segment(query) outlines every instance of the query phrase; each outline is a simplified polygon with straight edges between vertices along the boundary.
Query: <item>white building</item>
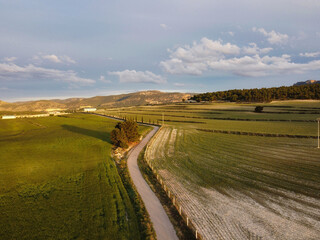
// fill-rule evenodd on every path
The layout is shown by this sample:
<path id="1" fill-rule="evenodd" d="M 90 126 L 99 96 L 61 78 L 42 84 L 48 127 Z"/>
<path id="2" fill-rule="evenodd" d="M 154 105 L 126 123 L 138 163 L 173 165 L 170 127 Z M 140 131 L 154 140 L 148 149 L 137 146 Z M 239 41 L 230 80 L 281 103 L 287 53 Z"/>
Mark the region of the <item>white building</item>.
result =
<path id="1" fill-rule="evenodd" d="M 84 112 L 93 112 L 97 110 L 96 108 L 84 108 Z"/>
<path id="2" fill-rule="evenodd" d="M 12 115 L 6 115 L 1 117 L 3 118 L 1 119 L 16 119 L 16 116 Z"/>

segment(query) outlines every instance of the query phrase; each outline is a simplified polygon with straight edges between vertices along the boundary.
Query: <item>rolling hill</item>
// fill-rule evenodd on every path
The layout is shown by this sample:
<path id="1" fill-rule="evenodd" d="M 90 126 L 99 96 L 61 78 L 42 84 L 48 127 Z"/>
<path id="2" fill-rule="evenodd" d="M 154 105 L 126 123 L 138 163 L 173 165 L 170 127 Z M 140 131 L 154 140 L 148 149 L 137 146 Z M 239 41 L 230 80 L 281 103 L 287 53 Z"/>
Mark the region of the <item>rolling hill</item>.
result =
<path id="1" fill-rule="evenodd" d="M 24 111 L 44 111 L 48 109 L 58 109 L 62 110 L 73 109 L 77 109 L 86 106 L 90 106 L 98 108 L 117 107 L 157 104 L 180 102 L 184 99 L 188 99 L 192 94 L 180 93 L 172 93 L 156 91 L 153 91 L 144 91 L 126 94 L 115 95 L 107 96 L 97 96 L 89 98 L 77 98 L 61 99 L 45 100 L 31 101 L 21 102 L 7 103 L 0 101 L 0 111 L 13 111 L 17 112 Z"/>

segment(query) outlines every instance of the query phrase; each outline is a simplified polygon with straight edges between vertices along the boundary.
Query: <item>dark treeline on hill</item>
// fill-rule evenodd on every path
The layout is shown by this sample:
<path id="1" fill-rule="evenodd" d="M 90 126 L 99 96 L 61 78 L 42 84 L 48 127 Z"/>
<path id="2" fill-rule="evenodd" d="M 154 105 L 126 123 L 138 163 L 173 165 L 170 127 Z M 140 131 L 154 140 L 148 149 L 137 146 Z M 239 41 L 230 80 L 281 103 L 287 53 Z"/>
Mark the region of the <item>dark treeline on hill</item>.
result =
<path id="1" fill-rule="evenodd" d="M 194 95 L 191 99 L 199 102 L 202 101 L 212 101 L 221 100 L 235 102 L 270 102 L 273 100 L 284 100 L 307 99 L 320 99 L 320 84 L 314 84 L 310 85 L 306 85 L 285 87 L 264 88 L 258 89 L 253 89 L 233 90 L 203 93 L 203 94 Z"/>

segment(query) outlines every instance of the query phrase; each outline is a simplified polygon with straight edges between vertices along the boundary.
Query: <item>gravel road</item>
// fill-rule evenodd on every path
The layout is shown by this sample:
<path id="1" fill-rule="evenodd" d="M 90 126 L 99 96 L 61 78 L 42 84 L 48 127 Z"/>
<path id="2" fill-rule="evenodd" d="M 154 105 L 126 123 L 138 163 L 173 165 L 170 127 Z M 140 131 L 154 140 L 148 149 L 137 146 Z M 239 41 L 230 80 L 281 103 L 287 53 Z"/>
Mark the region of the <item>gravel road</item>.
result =
<path id="1" fill-rule="evenodd" d="M 178 240 L 175 230 L 159 200 L 144 179 L 141 173 L 137 163 L 137 159 L 139 154 L 149 141 L 156 132 L 158 131 L 159 127 L 153 126 L 154 129 L 136 146 L 129 152 L 128 161 L 127 159 L 128 168 L 131 178 L 136 188 L 142 199 L 149 214 L 155 230 L 156 234 L 158 240 Z M 113 119 L 119 120 L 119 119 L 98 114 L 93 113 L 96 115 Z"/>
<path id="2" fill-rule="evenodd" d="M 176 233 L 168 217 L 159 200 L 144 179 L 140 171 L 137 163 L 137 159 L 141 151 L 145 146 L 151 138 L 157 131 L 160 127 L 155 127 L 134 149 L 129 153 L 128 162 L 127 161 L 129 171 L 133 182 L 144 203 L 149 214 L 155 230 L 158 240 L 178 240 Z"/>

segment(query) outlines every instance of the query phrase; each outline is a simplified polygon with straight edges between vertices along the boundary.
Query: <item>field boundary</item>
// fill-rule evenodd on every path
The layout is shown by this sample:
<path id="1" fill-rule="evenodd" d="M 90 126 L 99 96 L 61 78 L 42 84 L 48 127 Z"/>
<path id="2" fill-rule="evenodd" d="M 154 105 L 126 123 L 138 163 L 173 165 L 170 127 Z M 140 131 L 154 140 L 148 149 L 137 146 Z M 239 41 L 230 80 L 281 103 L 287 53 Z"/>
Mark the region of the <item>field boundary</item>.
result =
<path id="1" fill-rule="evenodd" d="M 145 158 L 145 162 L 147 163 L 155 177 L 157 181 L 167 195 L 167 196 L 171 201 L 173 205 L 177 210 L 179 214 L 193 234 L 194 234 L 195 238 L 200 240 L 204 240 L 201 233 L 199 233 L 199 232 L 191 219 L 183 209 L 183 205 L 176 196 L 172 193 L 172 189 L 165 184 L 164 181 L 161 176 L 152 165 L 151 161 L 150 160 Z M 146 152 L 147 152 L 151 145 L 158 136 L 160 131 L 164 128 L 163 127 L 162 125 L 148 143 L 146 148 Z"/>
<path id="2" fill-rule="evenodd" d="M 203 129 L 197 129 L 195 130 L 206 132 L 218 133 L 227 134 L 242 135 L 253 136 L 272 137 L 278 137 L 297 138 L 305 138 L 318 139 L 318 137 L 317 136 L 303 135 L 299 135 L 281 134 L 261 133 L 247 132 L 236 131 L 222 130 Z"/>
<path id="3" fill-rule="evenodd" d="M 265 118 L 257 119 L 239 118 L 221 117 L 201 117 L 182 115 L 177 115 L 167 114 L 164 116 L 168 117 L 185 118 L 199 119 L 212 120 L 220 120 L 239 121 L 248 121 L 267 122 L 317 122 L 317 120 L 313 120 L 295 119 L 269 119 Z M 162 114 L 146 113 L 147 114 L 142 113 L 142 115 L 147 116 L 162 116 Z M 123 112 L 126 114 L 136 115 L 136 113 L 127 111 L 129 112 Z M 222 113 L 218 113 L 214 112 L 216 113 L 205 113 L 208 114 L 220 114 Z M 265 113 L 272 113 L 270 112 L 262 112 Z M 165 111 L 168 112 L 174 112 L 172 111 Z M 137 110 L 135 111 L 139 111 L 141 110 Z M 165 121 L 169 121 L 167 120 L 165 119 Z"/>

